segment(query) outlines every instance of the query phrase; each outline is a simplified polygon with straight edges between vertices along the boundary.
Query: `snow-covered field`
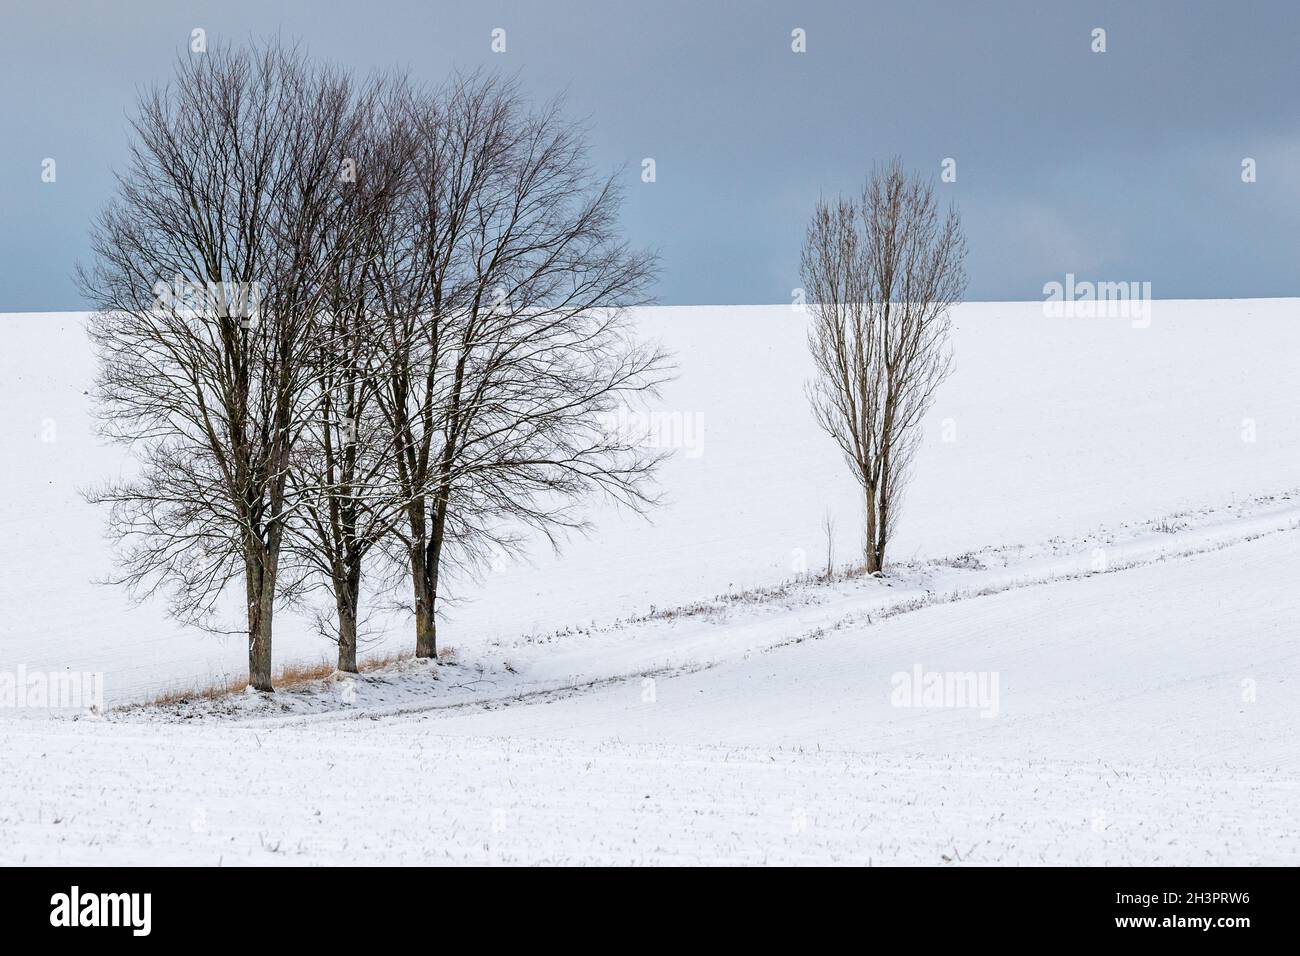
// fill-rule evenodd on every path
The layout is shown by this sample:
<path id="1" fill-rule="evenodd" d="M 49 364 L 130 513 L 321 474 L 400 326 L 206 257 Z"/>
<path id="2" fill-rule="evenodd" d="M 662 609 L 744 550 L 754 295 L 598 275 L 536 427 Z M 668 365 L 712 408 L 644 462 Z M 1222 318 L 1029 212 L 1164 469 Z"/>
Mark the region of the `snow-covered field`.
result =
<path id="1" fill-rule="evenodd" d="M 836 562 L 852 559 L 860 521 L 856 495 L 831 443 L 813 426 L 800 387 L 808 372 L 802 316 L 787 307 L 646 309 L 638 324 L 678 353 L 679 375 L 657 407 L 682 444 L 662 474 L 667 502 L 647 520 L 598 509 L 594 535 L 462 584 L 440 633 L 457 657 L 437 667 L 411 661 L 355 679 L 322 681 L 288 694 L 115 711 L 105 719 L 25 719 L 31 712 L 0 710 L 0 862 L 248 863 L 389 862 L 1300 863 L 1300 591 L 1300 301 L 1155 302 L 1150 329 L 1110 319 L 1045 319 L 1039 304 L 968 304 L 955 313 L 956 368 L 929 419 L 889 578 L 810 581 L 825 565 L 824 514 L 837 519 Z M 76 315 L 1 316 L 0 603 L 0 669 L 103 671 L 107 698 L 118 705 L 241 671 L 243 644 L 179 630 L 155 602 L 132 608 L 118 590 L 92 582 L 112 570 L 100 516 L 76 491 L 124 467 L 121 450 L 98 446 L 86 401 L 93 365 Z M 325 658 L 329 647 L 289 617 L 277 632 L 277 663 Z M 973 699 L 902 700 L 916 671 L 971 684 Z M 392 653 L 412 642 L 404 623 L 377 618 L 372 653 Z"/>

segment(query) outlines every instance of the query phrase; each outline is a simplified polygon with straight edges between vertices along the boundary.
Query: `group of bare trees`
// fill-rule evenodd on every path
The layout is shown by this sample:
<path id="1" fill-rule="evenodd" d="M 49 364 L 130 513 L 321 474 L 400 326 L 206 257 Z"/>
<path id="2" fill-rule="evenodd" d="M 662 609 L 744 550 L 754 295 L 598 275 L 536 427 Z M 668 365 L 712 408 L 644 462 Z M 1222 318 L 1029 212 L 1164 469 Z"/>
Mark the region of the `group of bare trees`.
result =
<path id="1" fill-rule="evenodd" d="M 645 300 L 656 262 L 619 238 L 615 181 L 592 174 L 580 128 L 566 121 L 556 104 L 533 108 L 511 82 L 473 73 L 430 89 L 399 75 L 359 80 L 276 43 L 246 48 L 224 47 L 180 59 L 173 82 L 141 97 L 118 194 L 92 227 L 93 262 L 78 278 L 95 311 L 90 331 L 101 362 L 98 389 L 104 431 L 134 450 L 135 470 L 89 496 L 107 505 L 125 582 L 140 597 L 164 590 L 181 619 L 215 629 L 225 597 L 236 589 L 246 604 L 250 686 L 271 690 L 273 621 L 278 606 L 327 591 L 340 670 L 355 671 L 364 593 L 409 594 L 417 656 L 436 658 L 438 603 L 448 569 L 466 569 L 538 532 L 552 541 L 584 524 L 583 501 L 597 492 L 636 509 L 646 504 L 657 456 L 645 454 L 635 436 L 601 427 L 618 408 L 655 389 L 667 374 L 666 356 L 630 335 L 625 310 Z M 875 170 L 860 198 L 819 204 L 806 237 L 801 269 L 814 314 L 809 336 L 816 374 L 809 390 L 816 418 L 840 446 L 865 494 L 867 571 L 882 569 L 920 423 L 948 369 L 948 311 L 964 291 L 964 242 L 955 212 L 940 216 L 932 189 L 894 162 Z"/>
<path id="2" fill-rule="evenodd" d="M 656 461 L 630 436 L 601 427 L 609 413 L 659 385 L 668 370 L 664 353 L 630 335 L 625 309 L 645 301 L 655 262 L 619 238 L 615 182 L 592 174 L 581 132 L 553 105 L 531 108 L 512 83 L 475 73 L 429 89 L 398 75 L 362 81 L 276 44 L 243 49 L 223 48 L 181 59 L 173 82 L 141 98 L 129 160 L 114 200 L 93 226 L 94 263 L 80 273 L 81 287 L 96 309 L 90 331 L 100 359 L 99 394 L 105 431 L 135 449 L 136 472 L 93 493 L 108 507 L 126 583 L 140 596 L 163 590 L 182 619 L 215 628 L 224 594 L 239 583 L 246 601 L 250 686 L 271 690 L 273 616 L 278 605 L 322 589 L 332 597 L 340 670 L 355 671 L 364 581 L 409 593 L 417 656 L 435 657 L 439 592 L 449 567 L 472 567 L 492 550 L 514 548 L 529 529 L 551 537 L 584 524 L 582 502 L 597 492 L 640 508 Z"/>
<path id="3" fill-rule="evenodd" d="M 866 571 L 871 574 L 883 570 L 888 542 L 895 530 L 910 464 L 920 436 L 920 423 L 950 370 L 949 311 L 964 294 L 966 246 L 956 210 L 941 214 L 931 184 L 906 173 L 897 159 L 873 169 L 860 197 L 819 202 L 807 230 L 800 270 L 812 315 L 808 338 L 815 371 L 807 389 L 816 420 L 838 445 L 864 495 Z"/>

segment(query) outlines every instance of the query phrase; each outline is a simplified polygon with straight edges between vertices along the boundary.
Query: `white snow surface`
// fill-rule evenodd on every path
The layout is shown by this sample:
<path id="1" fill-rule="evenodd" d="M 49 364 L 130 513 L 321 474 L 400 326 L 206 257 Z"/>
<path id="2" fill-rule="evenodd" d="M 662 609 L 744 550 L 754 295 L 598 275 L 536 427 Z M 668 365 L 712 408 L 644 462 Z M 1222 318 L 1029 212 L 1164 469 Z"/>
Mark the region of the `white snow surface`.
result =
<path id="1" fill-rule="evenodd" d="M 1300 633 L 1300 405 L 1297 300 L 1155 302 L 1150 329 L 1108 319 L 1046 319 L 1037 303 L 963 305 L 955 314 L 956 369 L 929 418 L 889 575 L 880 580 L 843 571 L 824 582 L 823 514 L 837 518 L 836 562 L 850 561 L 860 528 L 857 494 L 832 444 L 813 425 L 800 387 L 808 374 L 803 317 L 786 306 L 644 309 L 637 326 L 678 353 L 679 373 L 655 408 L 703 427 L 700 454 L 678 449 L 661 476 L 667 502 L 647 520 L 595 506 L 595 533 L 460 585 L 439 637 L 457 653 L 439 664 L 409 661 L 356 677 L 338 675 L 275 694 L 117 708 L 101 719 L 0 710 L 0 863 L 566 863 L 1139 864 L 1300 863 Z M 241 672 L 243 643 L 182 630 L 156 600 L 133 607 L 117 588 L 92 582 L 113 570 L 102 517 L 77 491 L 128 466 L 121 450 L 97 442 L 87 393 L 94 364 L 77 315 L 0 316 L 0 438 L 6 451 L 0 470 L 0 669 L 103 671 L 109 702 L 120 705 Z M 996 715 L 971 707 L 897 706 L 897 676 L 917 669 L 997 679 Z M 289 615 L 277 631 L 277 663 L 327 658 L 330 648 Z M 371 653 L 391 653 L 411 643 L 407 621 L 380 614 Z"/>

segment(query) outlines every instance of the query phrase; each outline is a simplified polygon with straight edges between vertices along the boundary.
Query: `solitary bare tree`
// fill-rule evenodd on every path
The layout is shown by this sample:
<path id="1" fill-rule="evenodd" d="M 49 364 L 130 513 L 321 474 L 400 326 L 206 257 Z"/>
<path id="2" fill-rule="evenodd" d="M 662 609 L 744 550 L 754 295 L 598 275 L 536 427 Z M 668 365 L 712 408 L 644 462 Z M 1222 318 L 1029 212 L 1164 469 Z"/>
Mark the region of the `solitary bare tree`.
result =
<path id="1" fill-rule="evenodd" d="M 299 53 L 274 44 L 247 50 L 221 48 L 179 60 L 174 83 L 143 95 L 135 122 L 130 164 L 119 178 L 118 194 L 93 229 L 94 266 L 80 273 L 81 288 L 97 308 L 90 330 L 100 361 L 98 388 L 107 435 L 132 447 L 140 466 L 135 474 L 90 495 L 110 505 L 110 530 L 122 548 L 123 581 L 143 595 L 166 587 L 178 617 L 206 625 L 228 583 L 242 579 L 246 608 L 250 685 L 271 691 L 272 623 L 287 525 L 297 505 L 289 478 L 292 451 L 314 409 L 313 362 L 335 249 L 347 246 L 338 228 L 341 193 L 334 185 L 350 134 L 350 83 L 335 71 L 310 67 Z"/>
<path id="2" fill-rule="evenodd" d="M 930 183 L 905 173 L 898 158 L 873 169 L 860 198 L 819 203 L 808 228 L 802 254 L 801 274 L 812 317 L 808 340 L 816 371 L 807 391 L 817 421 L 837 443 L 865 495 L 866 569 L 871 574 L 883 570 L 887 545 L 894 530 L 921 421 L 950 370 L 949 311 L 964 294 L 966 246 L 955 207 L 941 215 Z"/>

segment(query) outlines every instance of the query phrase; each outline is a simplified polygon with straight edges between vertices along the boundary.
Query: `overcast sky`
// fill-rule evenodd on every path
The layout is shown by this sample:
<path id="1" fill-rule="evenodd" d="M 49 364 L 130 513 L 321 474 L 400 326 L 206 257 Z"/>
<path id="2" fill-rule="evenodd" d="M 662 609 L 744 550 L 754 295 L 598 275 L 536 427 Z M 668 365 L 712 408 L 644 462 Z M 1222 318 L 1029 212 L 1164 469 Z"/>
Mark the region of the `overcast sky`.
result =
<path id="1" fill-rule="evenodd" d="M 510 2 L 189 0 L 4 0 L 0 49 L 0 312 L 80 308 L 70 272 L 86 254 L 87 221 L 109 197 L 137 87 L 166 79 L 197 26 L 213 41 L 272 35 L 301 39 L 313 54 L 362 71 L 406 67 L 429 80 L 474 65 L 514 73 L 535 98 L 566 92 L 570 111 L 590 121 L 594 160 L 611 171 L 626 163 L 626 231 L 634 242 L 659 249 L 664 270 L 656 293 L 663 304 L 789 302 L 805 221 L 819 195 L 855 190 L 872 162 L 893 155 L 938 181 L 943 159 L 956 159 L 957 181 L 939 186 L 961 211 L 970 246 L 970 299 L 1041 299 L 1043 284 L 1072 272 L 1081 279 L 1151 282 L 1156 298 L 1300 295 L 1300 14 L 1292 2 L 779 2 L 514 0 Z M 506 53 L 491 52 L 492 29 L 506 30 Z M 1257 182 L 1242 183 L 1242 160 L 1256 160 Z M 640 181 L 645 157 L 656 162 L 656 183 Z M 806 32 L 806 53 L 792 52 L 791 30 Z M 56 182 L 42 182 L 44 159 L 56 159 Z M 1106 30 L 1106 53 L 1094 53 L 1092 31 Z"/>

